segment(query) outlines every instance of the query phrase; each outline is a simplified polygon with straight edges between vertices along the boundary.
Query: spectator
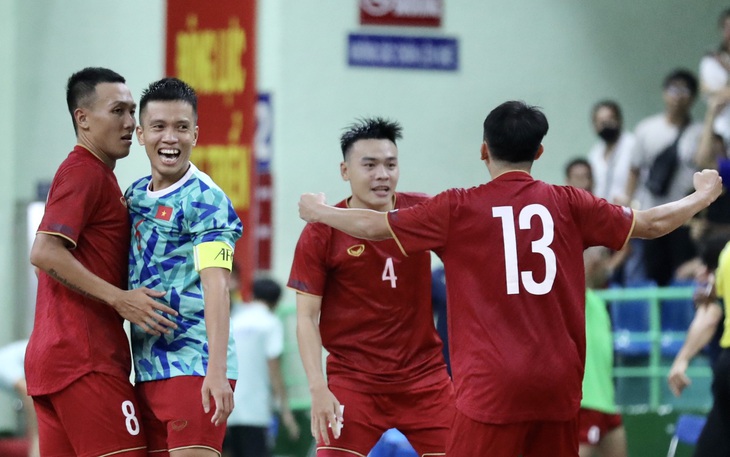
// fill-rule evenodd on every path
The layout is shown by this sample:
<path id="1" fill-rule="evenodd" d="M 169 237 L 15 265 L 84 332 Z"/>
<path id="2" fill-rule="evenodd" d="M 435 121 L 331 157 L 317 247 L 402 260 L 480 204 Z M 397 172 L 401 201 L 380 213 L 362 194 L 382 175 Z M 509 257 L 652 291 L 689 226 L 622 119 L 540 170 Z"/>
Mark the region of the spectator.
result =
<path id="1" fill-rule="evenodd" d="M 0 389 L 15 393 L 22 403 L 22 409 L 25 413 L 26 436 L 27 440 L 22 443 L 28 448 L 18 450 L 18 455 L 26 455 L 30 457 L 40 457 L 37 422 L 31 397 L 28 396 L 24 370 L 24 360 L 28 340 L 19 340 L 4 346 L 0 350 Z M 0 455 L 8 457 L 16 454 L 14 450 L 8 449 L 0 445 Z"/>
<path id="2" fill-rule="evenodd" d="M 691 123 L 690 109 L 695 100 L 697 92 L 697 80 L 689 70 L 675 69 L 665 77 L 663 84 L 664 111 L 642 120 L 635 131 L 637 145 L 631 158 L 631 167 L 623 204 L 636 198 L 640 208 L 647 209 L 682 198 L 691 191 L 693 174 L 696 169 L 696 158 L 702 127 L 701 123 Z M 644 261 L 648 278 L 660 285 L 667 285 L 680 265 L 694 257 L 695 249 L 689 235 L 689 227 L 683 226 L 665 236 L 644 242 Z M 657 173 L 661 169 L 667 173 Z"/>
<path id="3" fill-rule="evenodd" d="M 228 449 L 230 457 L 269 457 L 271 453 L 268 438 L 268 431 L 273 419 L 272 408 L 272 388 L 276 402 L 279 406 L 282 422 L 291 438 L 296 440 L 299 435 L 299 428 L 290 408 L 281 369 L 281 356 L 283 351 L 284 337 L 282 323 L 274 313 L 281 295 L 281 288 L 278 283 L 271 279 L 256 279 L 253 284 L 253 302 L 247 303 L 241 302 L 237 293 L 237 275 L 234 268 L 229 287 L 232 296 L 231 301 L 233 305 L 231 332 L 235 340 L 238 364 L 246 375 L 239 378 L 234 395 L 236 407 L 228 418 L 228 428 L 224 448 Z"/>
<path id="4" fill-rule="evenodd" d="M 594 195 L 613 203 L 620 199 L 624 194 L 631 164 L 630 160 L 636 141 L 633 134 L 623 130 L 623 116 L 620 106 L 614 100 L 603 100 L 596 103 L 592 110 L 592 121 L 594 129 L 600 140 L 594 144 L 589 153 L 588 158 L 592 171 L 594 183 L 593 190 Z"/>

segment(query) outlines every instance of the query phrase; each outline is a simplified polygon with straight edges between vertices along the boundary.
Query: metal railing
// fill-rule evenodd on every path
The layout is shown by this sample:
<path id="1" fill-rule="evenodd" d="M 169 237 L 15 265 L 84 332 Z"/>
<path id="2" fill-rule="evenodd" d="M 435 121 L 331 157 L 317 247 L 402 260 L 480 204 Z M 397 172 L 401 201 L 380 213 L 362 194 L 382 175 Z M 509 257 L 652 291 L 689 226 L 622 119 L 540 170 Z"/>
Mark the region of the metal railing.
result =
<path id="1" fill-rule="evenodd" d="M 648 330 L 644 332 L 631 332 L 630 337 L 632 341 L 649 343 L 648 362 L 646 366 L 627 367 L 618 365 L 614 367 L 614 378 L 627 378 L 631 377 L 648 378 L 649 382 L 649 397 L 647 401 L 648 407 L 652 412 L 660 408 L 661 402 L 662 383 L 666 383 L 666 379 L 670 366 L 662 363 L 662 338 L 671 338 L 683 341 L 686 336 L 686 331 L 662 331 L 661 318 L 661 302 L 667 300 L 687 300 L 693 298 L 694 286 L 683 286 L 681 287 L 651 287 L 606 289 L 595 291 L 598 296 L 613 306 L 620 306 L 627 302 L 640 300 L 647 302 L 649 309 L 649 321 Z M 689 367 L 686 374 L 692 378 L 711 377 L 713 373 L 709 367 Z M 614 328 L 614 343 L 618 342 L 624 336 Z"/>

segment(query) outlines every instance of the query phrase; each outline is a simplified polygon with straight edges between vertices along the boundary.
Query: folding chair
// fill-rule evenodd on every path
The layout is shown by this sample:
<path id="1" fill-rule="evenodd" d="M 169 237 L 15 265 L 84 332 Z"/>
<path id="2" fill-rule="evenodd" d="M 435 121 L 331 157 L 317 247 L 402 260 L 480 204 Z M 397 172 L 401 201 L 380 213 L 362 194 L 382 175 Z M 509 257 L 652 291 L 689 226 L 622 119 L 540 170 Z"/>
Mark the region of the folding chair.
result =
<path id="1" fill-rule="evenodd" d="M 667 457 L 674 457 L 679 443 L 695 446 L 704 426 L 706 421 L 706 417 L 692 414 L 681 414 L 678 418 L 675 428 L 675 432 L 670 441 Z"/>

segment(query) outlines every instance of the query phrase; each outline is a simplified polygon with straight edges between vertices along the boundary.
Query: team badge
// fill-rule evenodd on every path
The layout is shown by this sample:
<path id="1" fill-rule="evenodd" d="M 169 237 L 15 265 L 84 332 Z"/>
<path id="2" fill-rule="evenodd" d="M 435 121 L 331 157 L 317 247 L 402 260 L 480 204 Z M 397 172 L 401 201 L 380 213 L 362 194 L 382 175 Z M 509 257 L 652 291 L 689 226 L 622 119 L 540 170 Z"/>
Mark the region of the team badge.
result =
<path id="1" fill-rule="evenodd" d="M 359 244 L 349 247 L 347 250 L 348 254 L 354 257 L 358 257 L 363 253 L 365 249 L 365 245 L 363 244 Z"/>

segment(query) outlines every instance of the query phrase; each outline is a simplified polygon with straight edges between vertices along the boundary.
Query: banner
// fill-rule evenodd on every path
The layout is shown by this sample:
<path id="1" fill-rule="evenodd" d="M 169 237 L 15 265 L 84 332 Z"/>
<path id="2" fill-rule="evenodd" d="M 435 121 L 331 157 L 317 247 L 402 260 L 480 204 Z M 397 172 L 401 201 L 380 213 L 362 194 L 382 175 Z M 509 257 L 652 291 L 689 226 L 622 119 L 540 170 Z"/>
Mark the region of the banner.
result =
<path id="1" fill-rule="evenodd" d="M 255 78 L 255 47 L 256 0 L 217 0 L 214 5 L 196 0 L 167 0 L 166 59 L 166 75 L 179 78 L 191 85 L 197 92 L 199 137 L 191 159 L 196 166 L 205 172 L 226 192 L 244 225 L 243 236 L 236 246 L 234 261 L 239 270 L 242 298 L 248 301 L 251 297 L 251 287 L 257 262 L 254 238 L 255 233 L 252 216 L 253 193 L 256 180 L 253 152 L 255 124 L 255 109 L 257 98 Z"/>
<path id="2" fill-rule="evenodd" d="M 359 0 L 360 24 L 367 25 L 407 26 L 430 27 L 440 27 L 443 15 L 443 0 Z"/>

